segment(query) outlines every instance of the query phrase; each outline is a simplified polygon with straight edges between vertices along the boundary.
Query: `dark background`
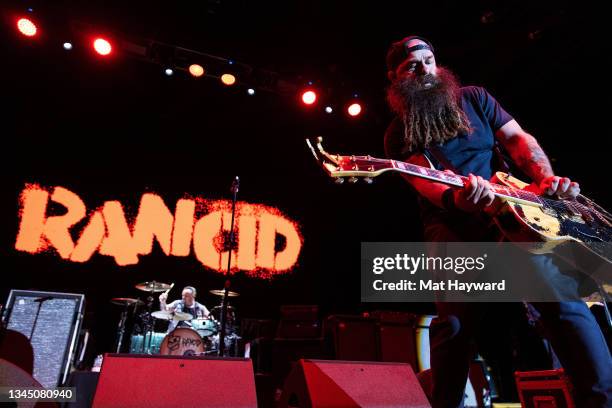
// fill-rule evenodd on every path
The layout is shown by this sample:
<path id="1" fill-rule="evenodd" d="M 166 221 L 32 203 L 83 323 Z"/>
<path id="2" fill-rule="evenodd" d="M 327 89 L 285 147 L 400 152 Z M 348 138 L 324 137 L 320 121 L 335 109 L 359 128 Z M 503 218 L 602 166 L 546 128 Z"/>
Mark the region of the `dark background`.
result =
<path id="1" fill-rule="evenodd" d="M 152 279 L 200 288 L 199 300 L 210 306 L 219 301 L 205 291 L 223 286 L 223 276 L 202 267 L 195 258 L 165 257 L 158 247 L 136 265 L 119 268 L 112 258 L 98 255 L 84 265 L 63 261 L 55 254 L 32 255 L 14 250 L 18 221 L 18 196 L 26 183 L 65 187 L 81 196 L 90 211 L 107 200 L 118 200 L 134 211 L 143 192 L 153 191 L 161 195 L 172 211 L 176 200 L 186 194 L 228 200 L 231 178 L 241 176 L 240 200 L 277 207 L 301 225 L 304 244 L 298 265 L 292 273 L 267 281 L 237 276 L 232 287 L 243 295 L 235 302 L 240 317 L 276 317 L 280 304 L 319 304 L 323 313 L 357 313 L 378 308 L 431 312 L 431 304 L 361 304 L 359 290 L 359 243 L 366 241 L 420 241 L 421 225 L 413 195 L 397 175 L 380 177 L 373 185 L 334 185 L 316 166 L 304 144 L 304 137 L 325 135 L 328 151 L 383 156 L 382 135 L 391 116 L 384 103 L 386 80 L 384 57 L 388 44 L 409 34 L 421 34 L 434 42 L 438 63 L 453 69 L 464 83 L 485 86 L 527 131 L 535 135 L 550 156 L 557 173 L 579 181 L 584 192 L 609 208 L 609 183 L 604 173 L 608 157 L 608 91 L 609 45 L 603 43 L 600 3 L 559 1 L 398 2 L 394 1 L 267 1 L 209 0 L 172 2 L 152 1 L 86 1 L 66 0 L 55 2 L 4 2 L 0 66 L 2 97 L 2 197 L 0 201 L 2 269 L 1 301 L 12 288 L 86 293 L 89 326 L 97 337 L 100 351 L 111 349 L 119 309 L 107 301 L 113 297 L 142 296 L 132 285 Z M 278 72 L 298 85 L 311 79 L 332 104 L 347 100 L 357 91 L 366 107 L 359 119 L 348 119 L 337 104 L 333 116 L 322 113 L 323 101 L 316 109 L 305 109 L 295 96 L 263 92 L 247 97 L 244 87 L 227 88 L 210 78 L 196 80 L 180 73 L 168 79 L 159 65 L 118 56 L 106 61 L 92 55 L 67 27 L 77 20 L 133 38 L 151 38 Z M 20 38 L 14 27 L 15 16 L 32 6 L 42 32 L 35 40 Z M 60 45 L 70 37 L 76 48 L 68 53 Z"/>

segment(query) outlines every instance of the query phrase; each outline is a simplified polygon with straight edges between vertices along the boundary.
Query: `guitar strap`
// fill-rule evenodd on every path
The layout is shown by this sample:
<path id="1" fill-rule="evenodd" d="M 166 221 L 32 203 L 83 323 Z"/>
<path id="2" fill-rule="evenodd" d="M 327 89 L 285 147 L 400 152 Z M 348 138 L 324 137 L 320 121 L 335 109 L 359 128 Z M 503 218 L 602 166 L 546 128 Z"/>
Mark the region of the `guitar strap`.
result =
<path id="1" fill-rule="evenodd" d="M 456 174 L 461 174 L 456 168 L 448 159 L 440 149 L 439 145 L 433 144 L 429 146 L 429 148 L 424 150 L 427 156 L 427 152 L 432 155 L 440 164 L 444 168 L 452 171 Z M 497 140 L 495 140 L 494 143 L 493 150 L 497 158 L 500 170 L 510 175 L 512 174 L 509 166 L 503 153 L 502 152 Z"/>
<path id="2" fill-rule="evenodd" d="M 451 162 L 447 158 L 441 150 L 440 151 L 439 145 L 433 144 L 424 150 L 426 154 L 428 153 L 432 155 L 445 170 L 447 169 L 452 171 L 456 174 L 461 174 Z"/>

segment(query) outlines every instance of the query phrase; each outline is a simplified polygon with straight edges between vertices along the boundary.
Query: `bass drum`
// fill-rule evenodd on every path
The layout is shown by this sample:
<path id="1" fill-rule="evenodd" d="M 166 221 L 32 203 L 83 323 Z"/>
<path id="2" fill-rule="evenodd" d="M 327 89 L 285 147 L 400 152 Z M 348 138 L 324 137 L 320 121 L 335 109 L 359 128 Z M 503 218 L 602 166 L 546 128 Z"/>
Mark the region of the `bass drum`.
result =
<path id="1" fill-rule="evenodd" d="M 205 345 L 203 340 L 197 332 L 191 328 L 181 327 L 167 334 L 163 340 L 160 347 L 160 355 L 172 355 L 185 356 L 201 354 L 205 352 Z"/>

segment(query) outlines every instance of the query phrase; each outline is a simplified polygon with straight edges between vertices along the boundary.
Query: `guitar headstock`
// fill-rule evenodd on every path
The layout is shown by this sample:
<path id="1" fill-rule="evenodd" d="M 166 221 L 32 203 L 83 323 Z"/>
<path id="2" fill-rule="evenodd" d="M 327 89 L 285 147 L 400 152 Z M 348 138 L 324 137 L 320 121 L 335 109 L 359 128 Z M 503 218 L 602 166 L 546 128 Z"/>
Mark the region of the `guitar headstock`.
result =
<path id="1" fill-rule="evenodd" d="M 331 154 L 325 151 L 322 145 L 322 137 L 317 137 L 313 144 L 312 140 L 306 139 L 307 144 L 315 158 L 330 177 L 335 178 L 336 183 L 340 184 L 344 182 L 344 179 L 348 177 L 348 182 L 355 183 L 361 178 L 368 184 L 372 184 L 373 178 L 393 168 L 391 161 L 384 159 L 379 159 L 369 156 L 344 156 L 335 154 Z"/>

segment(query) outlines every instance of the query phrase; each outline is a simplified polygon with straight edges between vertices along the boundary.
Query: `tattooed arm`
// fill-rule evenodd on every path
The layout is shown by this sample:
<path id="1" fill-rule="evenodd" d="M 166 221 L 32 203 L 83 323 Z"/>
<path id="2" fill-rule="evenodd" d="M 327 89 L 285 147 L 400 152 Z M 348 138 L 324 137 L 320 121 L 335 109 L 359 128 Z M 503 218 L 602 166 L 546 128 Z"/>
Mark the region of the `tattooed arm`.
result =
<path id="1" fill-rule="evenodd" d="M 496 136 L 515 162 L 534 182 L 529 189 L 540 194 L 556 195 L 562 198 L 574 198 L 579 194 L 580 190 L 578 183 L 572 182 L 569 178 L 555 176 L 548 158 L 534 137 L 523 130 L 515 120 L 512 120 L 503 126 L 496 132 Z"/>

